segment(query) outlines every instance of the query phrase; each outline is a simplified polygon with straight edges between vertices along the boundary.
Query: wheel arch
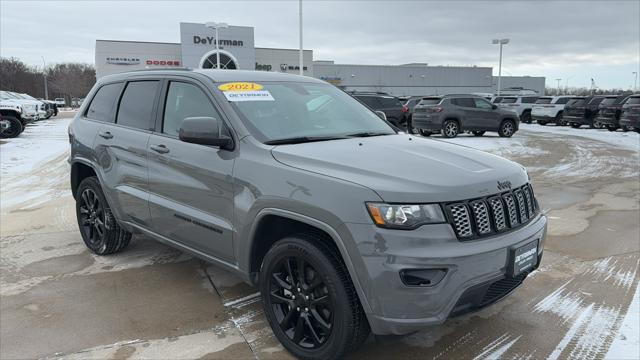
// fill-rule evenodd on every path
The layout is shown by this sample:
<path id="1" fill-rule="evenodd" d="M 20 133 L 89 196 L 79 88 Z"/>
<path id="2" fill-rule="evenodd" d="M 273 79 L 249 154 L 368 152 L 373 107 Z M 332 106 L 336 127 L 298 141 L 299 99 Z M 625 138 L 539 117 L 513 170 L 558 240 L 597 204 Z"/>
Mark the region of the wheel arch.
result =
<path id="1" fill-rule="evenodd" d="M 70 182 L 72 194 L 75 199 L 78 186 L 85 178 L 93 176 L 97 177 L 97 173 L 93 167 L 87 163 L 80 161 L 75 161 L 71 163 Z"/>
<path id="2" fill-rule="evenodd" d="M 282 238 L 306 231 L 316 233 L 325 239 L 329 245 L 335 247 L 346 266 L 365 313 L 371 313 L 371 309 L 363 290 L 353 263 L 350 258 L 345 244 L 342 238 L 334 228 L 320 220 L 301 214 L 277 208 L 263 208 L 256 216 L 250 231 L 246 248 L 245 263 L 251 284 L 256 285 L 260 269 L 264 256 L 274 243 Z M 263 232 L 268 233 L 267 239 L 257 237 Z"/>
<path id="3" fill-rule="evenodd" d="M 9 109 L 1 109 L 0 112 L 0 116 L 9 116 L 17 118 L 18 120 L 22 120 L 21 115 L 22 114 L 17 111 Z"/>

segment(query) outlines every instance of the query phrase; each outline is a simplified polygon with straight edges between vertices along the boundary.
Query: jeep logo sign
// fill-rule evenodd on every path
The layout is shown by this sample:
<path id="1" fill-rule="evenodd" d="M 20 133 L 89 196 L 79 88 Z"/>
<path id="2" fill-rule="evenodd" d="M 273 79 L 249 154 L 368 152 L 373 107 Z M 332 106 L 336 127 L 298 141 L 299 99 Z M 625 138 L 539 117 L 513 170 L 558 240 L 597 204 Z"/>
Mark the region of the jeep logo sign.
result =
<path id="1" fill-rule="evenodd" d="M 510 181 L 497 181 L 497 189 L 503 191 L 501 190 L 506 190 L 511 189 L 511 185 L 512 186 Z"/>
<path id="2" fill-rule="evenodd" d="M 216 41 L 214 37 L 212 36 L 206 36 L 202 37 L 194 34 L 193 39 L 193 44 L 215 45 Z M 239 40 L 227 40 L 221 39 L 217 42 L 219 46 L 237 46 L 242 47 L 243 45 L 243 41 Z"/>

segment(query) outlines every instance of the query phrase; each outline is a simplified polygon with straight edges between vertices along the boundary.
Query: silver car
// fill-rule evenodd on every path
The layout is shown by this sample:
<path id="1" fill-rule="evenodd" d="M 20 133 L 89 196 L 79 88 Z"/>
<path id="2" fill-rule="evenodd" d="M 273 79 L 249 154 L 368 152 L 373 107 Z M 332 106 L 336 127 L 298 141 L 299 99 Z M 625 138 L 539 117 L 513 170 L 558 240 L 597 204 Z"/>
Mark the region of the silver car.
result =
<path id="1" fill-rule="evenodd" d="M 144 234 L 234 272 L 261 291 L 265 313 L 275 335 L 294 356 L 311 359 L 339 358 L 358 347 L 370 334 L 406 334 L 496 302 L 514 290 L 539 266 L 543 251 L 547 222 L 536 200 L 525 168 L 513 162 L 462 146 L 400 133 L 368 108 L 334 86 L 312 78 L 271 72 L 200 70 L 161 70 L 124 73 L 100 78 L 68 129 L 71 145 L 71 186 L 76 202 L 79 229 L 88 248 L 99 256 L 124 250 L 134 232 Z"/>

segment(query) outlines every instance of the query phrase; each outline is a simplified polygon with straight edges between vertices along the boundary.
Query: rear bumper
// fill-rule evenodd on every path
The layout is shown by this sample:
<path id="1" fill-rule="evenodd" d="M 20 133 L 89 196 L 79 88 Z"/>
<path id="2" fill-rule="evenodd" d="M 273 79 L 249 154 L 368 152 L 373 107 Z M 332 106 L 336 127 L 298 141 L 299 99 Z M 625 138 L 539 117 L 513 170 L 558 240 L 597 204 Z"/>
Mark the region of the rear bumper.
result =
<path id="1" fill-rule="evenodd" d="M 618 118 L 617 120 L 615 116 L 608 117 L 610 116 L 599 116 L 594 120 L 596 121 L 606 125 L 610 125 L 619 126 L 619 123 Z"/>
<path id="2" fill-rule="evenodd" d="M 640 116 L 624 116 L 626 117 L 622 117 L 619 121 L 619 125 L 622 126 L 627 126 L 636 128 L 640 128 Z"/>
<path id="3" fill-rule="evenodd" d="M 556 120 L 556 118 L 552 116 L 546 115 L 532 115 L 532 120 L 539 122 L 540 121 L 548 123 L 551 122 L 555 122 Z"/>
<path id="4" fill-rule="evenodd" d="M 387 334 L 402 335 L 445 322 L 449 318 L 480 309 L 499 301 L 521 285 L 528 273 L 538 267 L 543 253 L 547 222 L 546 217 L 540 214 L 526 225 L 514 231 L 482 240 L 459 242 L 449 224 L 443 224 L 423 226 L 413 231 L 402 231 L 377 228 L 373 225 L 347 224 L 350 232 L 362 240 L 358 246 L 364 263 L 364 273 L 359 274 L 359 282 L 364 285 L 364 291 L 368 303 L 372 305 L 372 312 L 367 314 L 373 333 L 382 335 Z M 512 250 L 538 240 L 537 262 L 534 267 L 514 278 L 508 274 Z M 432 286 L 406 286 L 400 276 L 401 270 L 446 269 L 446 274 Z"/>
<path id="5" fill-rule="evenodd" d="M 412 119 L 412 124 L 414 128 L 422 129 L 427 130 L 434 131 L 438 131 L 442 129 L 442 120 L 440 116 L 427 116 L 423 114 L 415 115 L 415 113 Z"/>

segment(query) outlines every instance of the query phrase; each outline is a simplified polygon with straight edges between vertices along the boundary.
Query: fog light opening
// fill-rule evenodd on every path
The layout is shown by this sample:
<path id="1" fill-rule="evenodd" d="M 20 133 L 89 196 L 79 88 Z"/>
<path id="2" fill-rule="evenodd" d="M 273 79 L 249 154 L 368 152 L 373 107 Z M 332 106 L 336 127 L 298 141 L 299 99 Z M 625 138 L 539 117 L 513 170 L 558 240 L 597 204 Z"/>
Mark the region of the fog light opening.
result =
<path id="1" fill-rule="evenodd" d="M 431 287 L 436 285 L 441 282 L 447 273 L 447 269 L 406 269 L 400 271 L 400 276 L 403 283 L 408 286 L 427 287 Z"/>

